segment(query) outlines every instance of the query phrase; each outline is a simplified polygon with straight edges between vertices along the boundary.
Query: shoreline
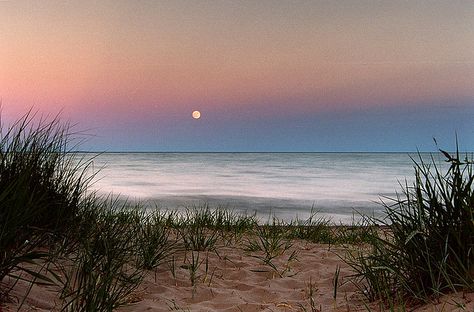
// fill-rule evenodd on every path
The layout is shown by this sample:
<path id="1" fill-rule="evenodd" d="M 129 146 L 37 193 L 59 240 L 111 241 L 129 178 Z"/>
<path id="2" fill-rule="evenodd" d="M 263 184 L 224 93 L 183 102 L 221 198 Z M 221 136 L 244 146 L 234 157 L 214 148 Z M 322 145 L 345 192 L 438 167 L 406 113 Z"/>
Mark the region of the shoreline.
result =
<path id="1" fill-rule="evenodd" d="M 314 214 L 328 220 L 335 225 L 349 225 L 358 224 L 364 216 L 369 216 L 379 218 L 384 217 L 384 209 L 381 203 L 361 201 L 358 206 L 351 205 L 343 201 L 321 204 L 311 201 L 299 201 L 288 199 L 276 199 L 260 197 L 242 196 L 222 196 L 212 195 L 178 196 L 171 196 L 135 198 L 122 195 L 118 195 L 117 199 L 124 203 L 132 204 L 133 205 L 137 204 L 148 210 L 173 211 L 184 212 L 188 209 L 192 209 L 196 207 L 209 207 L 213 210 L 220 209 L 229 210 L 242 215 L 255 215 L 258 219 L 260 224 L 271 221 L 274 217 L 281 221 L 289 223 L 296 220 L 305 220 Z M 107 194 L 99 193 L 102 196 L 107 197 Z"/>

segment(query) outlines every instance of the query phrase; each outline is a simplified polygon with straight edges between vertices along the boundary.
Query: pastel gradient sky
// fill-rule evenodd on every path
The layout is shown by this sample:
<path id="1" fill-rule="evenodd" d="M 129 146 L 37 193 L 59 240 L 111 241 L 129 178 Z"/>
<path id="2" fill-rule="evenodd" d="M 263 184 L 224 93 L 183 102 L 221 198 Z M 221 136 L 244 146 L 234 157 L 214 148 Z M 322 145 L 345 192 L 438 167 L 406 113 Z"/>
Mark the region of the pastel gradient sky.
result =
<path id="1" fill-rule="evenodd" d="M 0 93 L 3 120 L 12 121 L 32 107 L 40 114 L 53 115 L 62 110 L 62 117 L 93 135 L 84 145 L 83 149 L 102 151 L 390 151 L 433 150 L 432 136 L 443 146 L 452 147 L 456 131 L 463 148 L 474 151 L 474 1 L 423 0 L 283 1 L 224 1 L 115 1 L 0 1 Z M 191 111 L 201 110 L 202 119 L 191 119 Z"/>

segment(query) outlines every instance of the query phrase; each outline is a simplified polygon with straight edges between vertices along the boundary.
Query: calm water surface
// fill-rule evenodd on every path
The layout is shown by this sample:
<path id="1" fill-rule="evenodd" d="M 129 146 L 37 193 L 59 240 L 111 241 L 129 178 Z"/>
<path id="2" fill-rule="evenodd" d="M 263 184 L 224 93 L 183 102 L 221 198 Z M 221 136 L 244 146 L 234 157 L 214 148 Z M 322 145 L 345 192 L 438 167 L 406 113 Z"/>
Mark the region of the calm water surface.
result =
<path id="1" fill-rule="evenodd" d="M 102 168 L 93 187 L 101 193 L 111 193 L 123 196 L 133 200 L 140 200 L 152 206 L 173 209 L 180 209 L 187 206 L 208 203 L 213 206 L 223 206 L 251 213 L 256 212 L 260 218 L 267 218 L 271 213 L 286 220 L 297 217 L 304 218 L 308 216 L 312 208 L 336 222 L 350 222 L 355 211 L 367 214 L 381 215 L 383 209 L 380 203 L 380 197 L 386 196 L 393 197 L 396 191 L 400 191 L 399 181 L 403 183 L 406 179 L 410 182 L 413 175 L 413 164 L 408 154 L 404 153 L 104 153 L 94 160 L 94 168 Z"/>

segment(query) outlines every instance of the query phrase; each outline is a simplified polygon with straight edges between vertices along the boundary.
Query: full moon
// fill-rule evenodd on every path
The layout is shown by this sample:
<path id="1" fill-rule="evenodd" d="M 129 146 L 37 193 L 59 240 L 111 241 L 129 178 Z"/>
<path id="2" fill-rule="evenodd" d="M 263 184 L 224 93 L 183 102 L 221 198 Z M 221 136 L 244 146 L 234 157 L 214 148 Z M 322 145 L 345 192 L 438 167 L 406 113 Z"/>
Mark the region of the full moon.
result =
<path id="1" fill-rule="evenodd" d="M 200 111 L 196 111 L 198 110 L 192 112 L 192 116 L 194 119 L 198 119 L 202 116 L 201 115 Z"/>

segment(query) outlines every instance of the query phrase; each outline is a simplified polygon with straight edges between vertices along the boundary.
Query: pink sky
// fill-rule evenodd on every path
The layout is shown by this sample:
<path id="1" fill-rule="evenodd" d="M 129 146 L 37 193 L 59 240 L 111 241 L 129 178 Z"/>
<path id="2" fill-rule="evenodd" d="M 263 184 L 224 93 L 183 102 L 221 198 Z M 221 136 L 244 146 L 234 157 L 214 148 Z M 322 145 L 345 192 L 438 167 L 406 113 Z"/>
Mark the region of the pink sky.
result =
<path id="1" fill-rule="evenodd" d="M 90 1 L 64 2 L 0 1 L 0 93 L 4 114 L 16 117 L 31 107 L 43 113 L 55 113 L 62 110 L 65 117 L 102 133 L 109 133 L 118 122 L 139 130 L 143 124 L 180 124 L 187 125 L 191 110 L 198 109 L 205 115 L 221 120 L 245 124 L 256 118 L 269 121 L 336 113 L 351 114 L 355 111 L 413 107 L 450 106 L 471 107 L 474 97 L 474 4 L 470 1 L 194 1 L 104 1 L 97 3 Z M 161 149 L 152 141 L 141 144 L 143 149 Z M 465 130 L 467 126 L 462 123 L 445 131 Z M 127 141 L 116 134 L 109 140 Z M 202 148 L 212 146 L 212 142 L 207 142 Z"/>

